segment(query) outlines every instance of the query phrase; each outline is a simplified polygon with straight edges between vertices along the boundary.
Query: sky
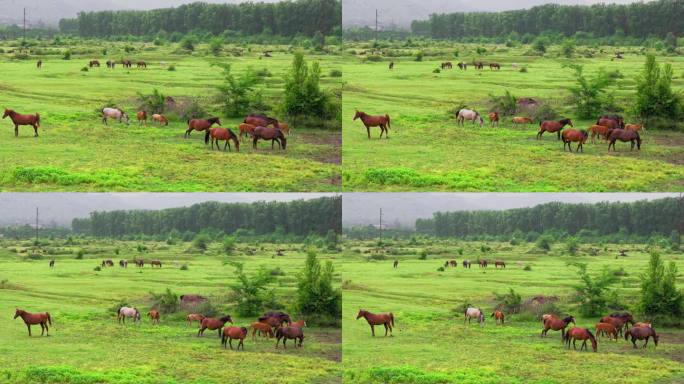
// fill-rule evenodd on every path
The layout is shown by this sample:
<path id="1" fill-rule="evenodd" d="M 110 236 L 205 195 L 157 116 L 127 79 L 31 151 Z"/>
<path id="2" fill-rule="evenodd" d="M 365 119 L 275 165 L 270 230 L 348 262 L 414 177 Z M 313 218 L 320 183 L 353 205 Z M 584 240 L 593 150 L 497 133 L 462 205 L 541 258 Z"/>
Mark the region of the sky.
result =
<path id="1" fill-rule="evenodd" d="M 619 201 L 626 202 L 667 197 L 680 196 L 675 193 L 344 193 L 343 198 L 343 227 L 373 224 L 377 224 L 379 219 L 379 208 L 383 209 L 383 222 L 391 226 L 398 223 L 402 226 L 412 228 L 417 218 L 430 218 L 434 212 L 441 211 L 476 210 L 500 210 L 516 208 L 529 207 L 553 201 L 560 201 L 568 203 L 594 203 L 606 201 Z"/>

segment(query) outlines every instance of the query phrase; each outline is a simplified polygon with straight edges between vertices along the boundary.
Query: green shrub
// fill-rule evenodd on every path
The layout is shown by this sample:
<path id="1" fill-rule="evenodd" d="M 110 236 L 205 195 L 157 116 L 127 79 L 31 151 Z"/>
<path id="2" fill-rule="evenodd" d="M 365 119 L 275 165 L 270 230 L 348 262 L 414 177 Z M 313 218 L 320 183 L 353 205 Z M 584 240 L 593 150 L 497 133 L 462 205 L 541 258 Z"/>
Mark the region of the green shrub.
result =
<path id="1" fill-rule="evenodd" d="M 83 249 L 79 249 L 75 258 L 75 259 L 80 260 L 84 258 L 85 253 Z"/>
<path id="2" fill-rule="evenodd" d="M 152 308 L 156 308 L 163 313 L 173 313 L 177 311 L 179 307 L 179 296 L 174 292 L 167 288 L 165 292 L 159 294 L 152 292 L 150 292 L 152 304 Z"/>
<path id="3" fill-rule="evenodd" d="M 342 71 L 337 69 L 332 69 L 334 70 L 330 70 L 329 75 L 331 77 L 342 77 L 343 73 Z"/>

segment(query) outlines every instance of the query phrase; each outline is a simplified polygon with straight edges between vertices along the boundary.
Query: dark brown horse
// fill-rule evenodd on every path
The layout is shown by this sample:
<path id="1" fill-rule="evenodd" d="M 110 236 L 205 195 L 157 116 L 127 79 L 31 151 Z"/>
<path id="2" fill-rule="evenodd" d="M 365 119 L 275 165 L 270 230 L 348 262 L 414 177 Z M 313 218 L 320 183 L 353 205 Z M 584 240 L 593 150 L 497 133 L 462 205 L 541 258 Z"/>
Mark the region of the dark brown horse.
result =
<path id="1" fill-rule="evenodd" d="M 399 261 L 398 260 L 394 260 L 393 264 L 393 268 L 397 268 L 399 264 Z"/>
<path id="2" fill-rule="evenodd" d="M 491 63 L 489 64 L 490 70 L 494 70 L 494 69 L 498 70 L 502 69 L 501 68 L 500 64 L 496 63 Z"/>
<path id="3" fill-rule="evenodd" d="M 285 150 L 286 148 L 287 141 L 283 132 L 279 129 L 274 127 L 272 128 L 262 126 L 258 126 L 254 129 L 253 136 L 253 148 L 256 149 L 257 147 L 257 143 L 259 139 L 267 140 L 271 140 L 273 150 L 274 142 L 279 142 L 279 149 Z"/>
<path id="4" fill-rule="evenodd" d="M 295 344 L 295 349 L 298 345 L 301 349 L 304 337 L 301 327 L 288 326 L 286 327 L 281 327 L 276 330 L 275 335 L 277 340 L 276 345 L 276 350 L 278 347 L 278 345 L 281 339 L 283 340 L 283 346 L 286 350 L 286 339 L 293 339 Z M 296 341 L 299 340 L 299 343 Z"/>
<path id="5" fill-rule="evenodd" d="M 55 260 L 53 259 L 51 259 L 49 263 L 49 267 L 52 268 L 54 268 L 55 264 Z"/>
<path id="6" fill-rule="evenodd" d="M 200 325 L 197 336 L 203 336 L 204 331 L 207 329 L 214 330 L 218 330 L 218 337 L 220 338 L 222 335 L 221 329 L 225 324 L 227 322 L 233 323 L 231 316 L 229 315 L 219 318 L 209 318 L 207 317 L 201 320 Z"/>
<path id="7" fill-rule="evenodd" d="M 366 319 L 371 328 L 372 336 L 375 336 L 374 331 L 374 326 L 379 325 L 383 325 L 385 329 L 385 335 L 386 337 L 389 329 L 390 336 L 392 336 L 392 331 L 394 324 L 394 316 L 391 312 L 389 313 L 374 314 L 365 310 L 360 309 L 358 313 L 356 318 L 357 320 L 362 317 Z"/>
<path id="8" fill-rule="evenodd" d="M 460 70 L 467 70 L 467 63 L 461 62 L 460 62 L 456 65 L 458 66 Z"/>
<path id="9" fill-rule="evenodd" d="M 251 114 L 246 116 L 242 123 L 251 124 L 255 126 L 262 126 L 267 127 L 268 125 L 272 125 L 277 128 L 279 128 L 279 123 L 277 119 L 269 117 L 265 115 L 261 114 Z"/>
<path id="10" fill-rule="evenodd" d="M 158 266 L 160 268 L 162 268 L 162 264 L 160 260 L 151 260 L 149 263 L 151 267 Z"/>
<path id="11" fill-rule="evenodd" d="M 463 268 L 467 268 L 470 269 L 471 267 L 471 262 L 468 260 L 463 260 L 462 265 L 463 263 Z"/>
<path id="12" fill-rule="evenodd" d="M 612 324 L 617 330 L 619 335 L 622 335 L 624 329 L 625 329 L 629 326 L 626 324 L 633 324 L 635 323 L 632 315 L 628 313 L 614 313 L 610 315 L 602 317 L 599 322 Z"/>
<path id="13" fill-rule="evenodd" d="M 625 341 L 630 337 L 634 348 L 637 348 L 636 344 L 636 340 L 645 340 L 645 342 L 641 348 L 646 348 L 649 340 L 652 336 L 656 347 L 658 345 L 659 337 L 653 328 L 649 327 L 633 327 L 624 332 Z"/>
<path id="14" fill-rule="evenodd" d="M 221 343 L 225 349 L 227 344 L 229 344 L 231 350 L 233 349 L 232 344 L 233 339 L 239 340 L 237 347 L 238 351 L 242 345 L 243 352 L 244 350 L 244 340 L 248 332 L 247 328 L 243 327 L 229 326 L 231 327 L 225 327 L 221 335 Z"/>
<path id="15" fill-rule="evenodd" d="M 501 267 L 505 269 L 506 267 L 506 265 L 504 261 L 500 260 L 497 260 L 493 263 L 495 264 L 495 268 Z"/>
<path id="16" fill-rule="evenodd" d="M 567 344 L 568 350 L 570 347 L 570 341 L 572 341 L 573 347 L 576 351 L 576 341 L 579 340 L 583 341 L 580 350 L 587 349 L 587 340 L 591 341 L 593 352 L 597 352 L 597 342 L 595 337 L 589 329 L 582 328 L 578 327 L 574 327 L 568 330 L 562 340 Z"/>
<path id="17" fill-rule="evenodd" d="M 109 60 L 106 62 L 107 68 L 114 69 L 116 64 L 116 62 L 111 60 Z"/>
<path id="18" fill-rule="evenodd" d="M 640 134 L 636 131 L 623 129 L 613 129 L 608 131 L 608 139 L 609 143 L 608 150 L 610 151 L 611 145 L 616 152 L 615 143 L 618 139 L 622 142 L 627 142 L 628 140 L 631 144 L 631 150 L 633 150 L 636 143 L 637 150 L 640 150 L 641 142 Z"/>
<path id="19" fill-rule="evenodd" d="M 36 67 L 39 69 L 43 68 L 42 67 L 42 60 L 38 60 L 36 64 Z"/>
<path id="20" fill-rule="evenodd" d="M 610 129 L 622 129 L 623 127 L 617 120 L 604 118 L 600 118 L 597 122 L 597 126 L 598 125 L 604 126 Z"/>
<path id="21" fill-rule="evenodd" d="M 561 331 L 561 338 L 563 342 L 564 338 L 565 329 L 569 323 L 575 324 L 575 320 L 573 316 L 568 316 L 562 319 L 554 317 L 549 317 L 544 320 L 544 328 L 541 333 L 541 337 L 547 336 L 548 330 Z"/>
<path id="22" fill-rule="evenodd" d="M 541 139 L 543 133 L 546 132 L 551 132 L 549 133 L 557 132 L 558 140 L 560 140 L 561 136 L 560 131 L 566 126 L 564 125 L 569 125 L 574 128 L 572 121 L 567 118 L 557 121 L 541 121 L 539 124 L 540 130 L 537 134 L 537 139 Z"/>
<path id="23" fill-rule="evenodd" d="M 226 151 L 226 148 L 231 149 L 229 142 L 232 140 L 235 145 L 237 153 L 239 150 L 239 141 L 237 136 L 228 128 L 217 127 L 215 128 L 211 128 L 206 130 L 205 139 L 205 144 L 207 144 L 211 136 L 211 148 L 214 149 L 214 143 L 216 143 L 216 149 L 220 151 L 219 141 L 225 141 L 224 148 L 223 150 Z"/>
<path id="24" fill-rule="evenodd" d="M 390 117 L 387 113 L 384 116 L 380 115 L 373 116 L 361 111 L 356 110 L 353 120 L 360 119 L 363 123 L 367 130 L 368 138 L 369 139 L 371 138 L 370 133 L 370 127 L 380 127 L 381 130 L 380 137 L 381 138 L 384 131 L 386 139 L 388 138 L 388 131 L 390 127 Z"/>
<path id="25" fill-rule="evenodd" d="M 625 128 L 624 118 L 620 115 L 614 114 L 607 114 L 600 116 L 597 120 L 596 125 L 602 125 L 607 126 L 612 128 L 613 123 L 609 123 L 605 120 L 610 120 L 614 121 L 615 125 L 614 128 Z"/>
<path id="26" fill-rule="evenodd" d="M 131 60 L 122 60 L 122 64 L 124 68 L 130 68 L 132 67 L 132 63 Z"/>
<path id="27" fill-rule="evenodd" d="M 98 67 L 99 69 L 100 65 L 100 62 L 97 60 L 91 60 L 89 63 L 89 67 Z"/>
<path id="28" fill-rule="evenodd" d="M 394 67 L 394 61 L 391 61 L 389 65 L 389 70 L 392 70 Z"/>
<path id="29" fill-rule="evenodd" d="M 208 119 L 193 119 L 187 120 L 188 129 L 186 131 L 184 137 L 188 138 L 193 130 L 199 131 L 203 131 L 211 128 L 213 124 L 221 125 L 219 117 L 212 117 Z"/>
<path id="30" fill-rule="evenodd" d="M 49 337 L 48 323 L 51 327 L 51 317 L 48 312 L 42 313 L 30 313 L 23 310 L 17 308 L 13 319 L 16 319 L 17 317 L 21 317 L 28 329 L 29 336 L 31 336 L 31 325 L 40 324 L 41 326 L 41 337 L 45 332 Z"/>
<path id="31" fill-rule="evenodd" d="M 147 66 L 146 62 L 141 60 L 137 62 L 137 68 L 147 68 Z"/>
<path id="32" fill-rule="evenodd" d="M 478 262 L 480 268 L 487 268 L 488 266 L 488 260 L 484 259 L 479 259 Z"/>
<path id="33" fill-rule="evenodd" d="M 484 63 L 482 62 L 474 62 L 473 64 L 477 70 L 482 70 L 484 67 Z"/>
<path id="34" fill-rule="evenodd" d="M 2 118 L 4 119 L 9 116 L 13 123 L 15 127 L 15 137 L 19 136 L 18 135 L 18 127 L 21 125 L 29 125 L 33 126 L 34 130 L 34 137 L 38 137 L 38 133 L 37 131 L 40 126 L 40 116 L 37 112 L 35 115 L 25 114 L 20 114 L 11 109 L 5 109 L 4 113 Z"/>
<path id="35" fill-rule="evenodd" d="M 262 316 L 258 318 L 259 322 L 267 324 L 274 328 L 280 328 L 284 323 L 291 324 L 291 318 L 288 314 L 281 311 L 271 311 L 266 313 Z"/>
<path id="36" fill-rule="evenodd" d="M 588 132 L 585 130 L 568 129 L 561 132 L 563 133 L 561 134 L 564 145 L 564 152 L 567 145 L 569 151 L 572 152 L 571 145 L 572 142 L 578 142 L 576 152 L 583 151 L 583 145 L 588 138 Z"/>

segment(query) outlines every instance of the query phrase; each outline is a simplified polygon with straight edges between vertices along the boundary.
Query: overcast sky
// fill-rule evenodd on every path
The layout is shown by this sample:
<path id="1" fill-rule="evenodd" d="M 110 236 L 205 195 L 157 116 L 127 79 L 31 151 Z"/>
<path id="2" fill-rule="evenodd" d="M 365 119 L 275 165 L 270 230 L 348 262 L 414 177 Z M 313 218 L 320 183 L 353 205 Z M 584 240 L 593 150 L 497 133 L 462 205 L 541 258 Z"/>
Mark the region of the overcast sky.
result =
<path id="1" fill-rule="evenodd" d="M 377 224 L 379 217 L 379 208 L 383 209 L 383 222 L 392 225 L 396 223 L 412 228 L 417 218 L 430 218 L 434 212 L 441 211 L 476 210 L 501 210 L 514 208 L 529 207 L 552 201 L 560 201 L 568 203 L 593 203 L 605 201 L 620 201 L 625 202 L 676 196 L 680 194 L 656 193 L 344 193 L 343 198 L 343 226 L 347 227 L 359 225 Z"/>

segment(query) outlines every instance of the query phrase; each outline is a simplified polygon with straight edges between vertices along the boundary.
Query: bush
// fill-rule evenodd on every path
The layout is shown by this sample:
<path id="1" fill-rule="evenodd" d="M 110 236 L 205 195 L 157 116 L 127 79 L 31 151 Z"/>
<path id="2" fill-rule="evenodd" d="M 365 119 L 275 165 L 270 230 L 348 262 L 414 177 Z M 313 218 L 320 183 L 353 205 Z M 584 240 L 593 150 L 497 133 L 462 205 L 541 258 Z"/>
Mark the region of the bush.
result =
<path id="1" fill-rule="evenodd" d="M 525 265 L 523 269 L 525 271 L 532 271 L 532 265 L 528 263 L 528 264 Z"/>
<path id="2" fill-rule="evenodd" d="M 223 112 L 228 116 L 233 117 L 244 116 L 251 107 L 250 98 L 255 91 L 254 89 L 256 85 L 262 82 L 262 78 L 258 76 L 249 68 L 243 73 L 237 76 L 232 73 L 230 64 L 221 63 L 216 65 L 222 68 L 224 82 L 216 87 L 219 92 L 219 100 L 223 106 Z"/>
<path id="3" fill-rule="evenodd" d="M 497 308 L 499 308 L 507 313 L 519 313 L 522 303 L 521 295 L 516 292 L 513 288 L 509 288 L 509 292 L 504 294 L 499 294 L 495 292 L 494 293 L 495 300 L 498 302 Z"/>
<path id="4" fill-rule="evenodd" d="M 176 68 L 174 64 L 172 64 L 166 69 L 169 71 L 176 71 Z"/>
<path id="5" fill-rule="evenodd" d="M 644 70 L 637 80 L 637 95 L 634 109 L 637 115 L 644 119 L 657 117 L 676 121 L 680 116 L 682 112 L 682 101 L 681 96 L 672 90 L 673 71 L 672 66 L 668 63 L 661 68 L 656 62 L 654 54 L 648 54 L 646 60 Z"/>
<path id="6" fill-rule="evenodd" d="M 520 68 L 519 71 L 521 73 L 526 73 L 528 72 L 528 68 L 525 66 L 524 66 Z"/>
<path id="7" fill-rule="evenodd" d="M 435 68 L 432 72 L 437 74 L 440 73 L 441 73 L 441 72 L 440 68 Z"/>
<path id="8" fill-rule="evenodd" d="M 574 298 L 578 305 L 580 313 L 587 317 L 591 317 L 600 315 L 606 311 L 611 301 L 611 292 L 608 288 L 617 281 L 616 275 L 605 266 L 598 276 L 592 276 L 587 272 L 587 263 L 574 263 L 569 264 L 576 267 L 580 282 L 574 286 L 575 292 Z"/>
<path id="9" fill-rule="evenodd" d="M 641 295 L 639 303 L 639 308 L 642 313 L 650 317 L 662 317 L 681 318 L 684 313 L 684 291 L 677 289 L 676 281 L 678 273 L 676 263 L 672 261 L 666 266 L 660 255 L 656 252 L 651 252 L 648 268 L 641 276 Z"/>
<path id="10" fill-rule="evenodd" d="M 187 263 L 183 263 L 185 264 L 181 265 L 180 270 L 185 271 L 189 270 L 189 267 Z"/>
<path id="11" fill-rule="evenodd" d="M 550 251 L 553 240 L 548 236 L 547 235 L 543 235 L 538 238 L 536 242 L 536 246 L 540 249 L 547 251 Z"/>
<path id="12" fill-rule="evenodd" d="M 196 42 L 194 37 L 190 35 L 185 35 L 180 42 L 180 46 L 181 48 L 191 52 L 194 51 Z"/>
<path id="13" fill-rule="evenodd" d="M 64 53 L 63 58 L 63 60 L 70 60 L 72 54 L 70 50 L 66 50 Z"/>
<path id="14" fill-rule="evenodd" d="M 340 290 L 333 288 L 332 282 L 334 270 L 332 262 L 328 261 L 323 265 L 318 261 L 316 253 L 312 250 L 307 251 L 307 257 L 304 268 L 297 276 L 297 294 L 295 307 L 305 318 L 310 319 L 312 315 L 316 315 L 331 319 L 337 322 L 341 315 L 342 294 Z"/>
<path id="15" fill-rule="evenodd" d="M 242 263 L 232 263 L 235 267 L 236 282 L 230 285 L 232 292 L 233 299 L 237 302 L 237 311 L 240 316 L 254 316 L 260 314 L 265 308 L 265 303 L 273 301 L 273 292 L 266 289 L 269 283 L 273 282 L 274 278 L 269 271 L 261 266 L 254 275 L 250 277 L 244 271 L 244 267 Z"/>
<path id="16" fill-rule="evenodd" d="M 211 240 L 207 234 L 201 233 L 195 236 L 193 240 L 193 246 L 203 252 L 206 251 Z"/>
<path id="17" fill-rule="evenodd" d="M 423 60 L 424 54 L 422 51 L 418 51 L 415 56 L 415 61 L 420 62 L 424 61 Z"/>
<path id="18" fill-rule="evenodd" d="M 174 292 L 167 288 L 165 292 L 159 294 L 152 292 L 150 294 L 152 298 L 152 307 L 157 309 L 163 313 L 173 313 L 177 311 L 179 307 L 179 296 Z"/>
<path id="19" fill-rule="evenodd" d="M 366 61 L 375 62 L 379 62 L 383 60 L 382 56 L 378 55 L 369 55 L 366 57 Z"/>
<path id="20" fill-rule="evenodd" d="M 497 112 L 502 115 L 513 115 L 516 113 L 518 105 L 517 102 L 517 97 L 513 95 L 506 89 L 504 95 L 500 96 L 496 96 L 491 94 L 489 96 L 491 105 L 493 105 L 492 110 Z"/>
<path id="21" fill-rule="evenodd" d="M 146 111 L 151 114 L 154 113 L 160 114 L 165 112 L 166 103 L 166 99 L 165 95 L 160 92 L 155 88 L 151 94 L 146 95 L 138 91 L 138 99 L 139 105 L 138 109 Z"/>
<path id="22" fill-rule="evenodd" d="M 85 254 L 83 249 L 79 249 L 75 258 L 75 259 L 79 260 L 83 259 Z"/>
<path id="23" fill-rule="evenodd" d="M 96 266 L 94 269 L 94 271 L 98 272 L 101 271 L 101 267 L 100 266 Z"/>
<path id="24" fill-rule="evenodd" d="M 334 69 L 330 71 L 329 74 L 330 77 L 342 77 L 343 73 L 341 70 Z"/>
<path id="25" fill-rule="evenodd" d="M 427 250 L 424 249 L 420 251 L 419 256 L 419 260 L 426 260 L 428 255 Z"/>
<path id="26" fill-rule="evenodd" d="M 226 235 L 223 240 L 222 247 L 223 245 L 223 251 L 228 255 L 232 254 L 235 248 L 236 244 L 236 242 L 235 237 Z"/>
<path id="27" fill-rule="evenodd" d="M 87 66 L 83 66 L 85 67 L 82 67 L 80 71 L 84 72 L 88 72 L 89 70 L 89 68 Z"/>
<path id="28" fill-rule="evenodd" d="M 569 237 L 566 241 L 566 251 L 571 255 L 576 255 L 579 249 L 579 243 L 576 237 Z"/>

